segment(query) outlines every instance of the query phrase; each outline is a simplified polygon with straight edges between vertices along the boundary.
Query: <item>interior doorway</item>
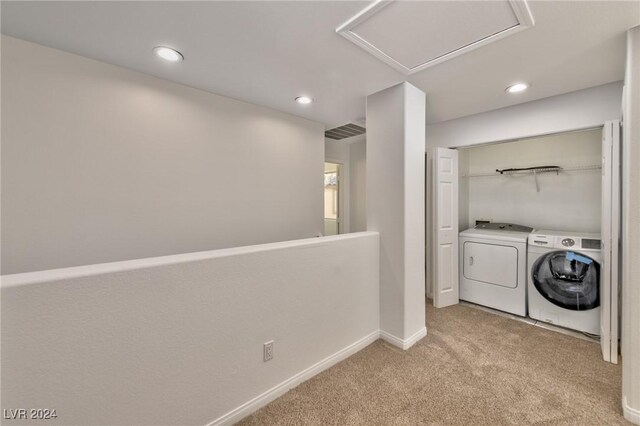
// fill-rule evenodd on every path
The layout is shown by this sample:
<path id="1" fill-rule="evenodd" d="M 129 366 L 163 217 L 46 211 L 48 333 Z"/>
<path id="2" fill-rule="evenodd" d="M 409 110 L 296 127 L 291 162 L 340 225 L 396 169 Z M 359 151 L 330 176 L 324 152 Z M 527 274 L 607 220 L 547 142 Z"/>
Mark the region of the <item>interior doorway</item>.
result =
<path id="1" fill-rule="evenodd" d="M 428 198 L 431 208 L 428 220 L 427 295 L 431 294 L 435 307 L 443 307 L 463 301 L 509 313 L 548 327 L 561 327 L 593 337 L 599 335 L 604 361 L 618 363 L 620 286 L 619 271 L 620 193 L 620 130 L 618 121 L 612 121 L 599 128 L 452 149 L 435 148 L 428 155 Z M 571 303 L 563 303 L 555 293 L 561 288 Z M 513 260 L 496 252 L 506 248 L 512 251 Z M 579 308 L 574 301 L 585 302 L 586 294 L 594 301 Z M 518 227 L 530 229 L 518 237 L 514 233 Z M 508 226 L 507 233 L 496 234 L 497 230 Z M 560 273 L 560 267 L 567 267 L 571 273 Z M 511 276 L 509 283 L 503 278 Z"/>
<path id="2" fill-rule="evenodd" d="M 324 235 L 336 235 L 342 232 L 340 212 L 341 184 L 340 176 L 342 167 L 339 163 L 325 162 L 324 173 Z"/>

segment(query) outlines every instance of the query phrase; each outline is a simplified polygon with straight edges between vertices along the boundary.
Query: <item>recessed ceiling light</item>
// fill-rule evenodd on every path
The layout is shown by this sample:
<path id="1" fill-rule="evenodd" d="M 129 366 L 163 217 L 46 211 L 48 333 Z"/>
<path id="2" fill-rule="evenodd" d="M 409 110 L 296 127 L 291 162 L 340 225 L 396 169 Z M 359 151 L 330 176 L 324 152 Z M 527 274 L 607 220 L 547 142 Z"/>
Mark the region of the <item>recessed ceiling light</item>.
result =
<path id="1" fill-rule="evenodd" d="M 309 104 L 313 102 L 313 99 L 307 96 L 300 96 L 295 98 L 295 101 L 300 104 Z"/>
<path id="2" fill-rule="evenodd" d="M 506 88 L 505 91 L 508 93 L 519 93 L 524 91 L 529 88 L 529 85 L 525 83 L 516 83 Z"/>
<path id="3" fill-rule="evenodd" d="M 154 53 L 159 57 L 165 60 L 172 62 L 181 62 L 184 58 L 182 54 L 176 50 L 168 47 L 159 46 L 153 49 Z"/>

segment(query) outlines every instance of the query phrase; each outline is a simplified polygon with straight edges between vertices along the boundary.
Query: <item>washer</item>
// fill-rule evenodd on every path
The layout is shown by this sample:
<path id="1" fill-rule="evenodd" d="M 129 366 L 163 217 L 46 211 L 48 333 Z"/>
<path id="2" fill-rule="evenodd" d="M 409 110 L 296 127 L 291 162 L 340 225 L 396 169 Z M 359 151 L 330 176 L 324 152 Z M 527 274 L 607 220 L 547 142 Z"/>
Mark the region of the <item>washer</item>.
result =
<path id="1" fill-rule="evenodd" d="M 528 246 L 528 306 L 529 316 L 533 319 L 596 335 L 600 335 L 600 272 L 602 260 L 600 235 L 595 233 L 578 233 L 537 230 L 530 235 Z"/>
<path id="2" fill-rule="evenodd" d="M 526 316 L 526 268 L 527 238 L 533 228 L 524 226 L 505 223 L 485 223 L 459 233 L 459 255 L 460 299 L 506 312 L 521 316 Z"/>

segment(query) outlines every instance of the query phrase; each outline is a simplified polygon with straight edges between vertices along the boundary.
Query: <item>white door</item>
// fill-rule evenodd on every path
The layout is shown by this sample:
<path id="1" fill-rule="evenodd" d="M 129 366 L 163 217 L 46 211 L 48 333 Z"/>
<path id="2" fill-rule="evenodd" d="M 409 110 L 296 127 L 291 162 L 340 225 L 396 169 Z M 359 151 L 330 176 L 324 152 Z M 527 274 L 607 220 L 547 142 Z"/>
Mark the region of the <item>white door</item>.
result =
<path id="1" fill-rule="evenodd" d="M 620 121 L 611 121 L 605 123 L 603 130 L 602 145 L 602 199 L 601 234 L 603 261 L 600 284 L 600 304 L 601 308 L 600 329 L 601 348 L 604 360 L 616 364 L 618 363 L 618 335 L 619 306 L 620 258 L 619 254 L 620 240 L 620 195 L 621 191 L 620 180 Z"/>
<path id="2" fill-rule="evenodd" d="M 433 299 L 433 276 L 432 272 L 433 268 L 433 257 L 431 248 L 433 231 L 432 222 L 433 213 L 431 208 L 432 192 L 432 182 L 433 178 L 432 167 L 432 157 L 430 152 L 425 153 L 425 199 L 426 203 L 425 210 L 425 261 L 425 275 L 426 279 L 425 288 L 426 297 Z"/>
<path id="3" fill-rule="evenodd" d="M 452 149 L 440 148 L 435 148 L 432 155 L 433 183 L 432 213 L 433 231 L 433 284 L 432 288 L 434 306 L 438 308 L 457 304 L 459 300 L 458 253 L 458 152 Z"/>

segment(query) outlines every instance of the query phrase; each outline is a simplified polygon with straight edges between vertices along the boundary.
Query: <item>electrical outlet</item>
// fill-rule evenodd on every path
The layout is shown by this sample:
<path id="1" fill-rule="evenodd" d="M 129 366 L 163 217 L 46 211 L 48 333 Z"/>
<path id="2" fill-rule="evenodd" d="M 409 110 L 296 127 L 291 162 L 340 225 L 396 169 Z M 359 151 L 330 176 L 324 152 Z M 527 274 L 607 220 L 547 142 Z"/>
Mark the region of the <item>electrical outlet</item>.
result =
<path id="1" fill-rule="evenodd" d="M 274 353 L 274 340 L 264 343 L 263 348 L 263 361 L 265 362 L 270 360 L 273 359 Z"/>

